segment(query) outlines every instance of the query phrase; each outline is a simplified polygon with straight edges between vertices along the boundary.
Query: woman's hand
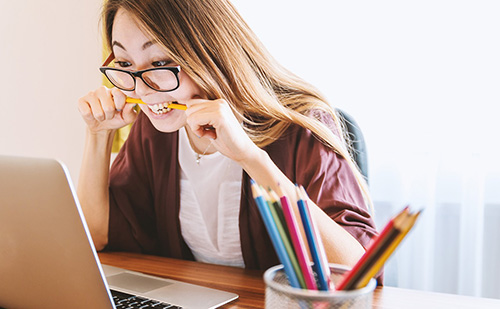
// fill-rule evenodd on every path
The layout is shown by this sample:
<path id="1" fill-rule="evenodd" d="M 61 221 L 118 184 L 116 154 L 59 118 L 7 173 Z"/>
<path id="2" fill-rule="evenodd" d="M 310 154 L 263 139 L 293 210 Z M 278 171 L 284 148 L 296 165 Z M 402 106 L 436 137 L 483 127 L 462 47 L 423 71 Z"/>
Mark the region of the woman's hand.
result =
<path id="1" fill-rule="evenodd" d="M 126 104 L 125 102 L 126 96 L 119 89 L 115 88 L 108 89 L 107 87 L 103 86 L 95 90 L 90 92 L 86 95 L 78 100 L 78 108 L 91 133 L 96 133 L 102 131 L 109 131 L 118 129 L 135 121 L 137 114 L 133 108 L 133 104 Z"/>
<path id="2" fill-rule="evenodd" d="M 227 157 L 241 164 L 244 161 L 255 152 L 260 150 L 247 135 L 232 110 L 227 101 L 223 99 L 212 100 L 198 99 L 192 99 L 185 103 L 188 107 L 186 111 L 187 123 L 193 133 L 200 137 L 206 137 L 214 140 L 212 144 L 220 152 Z"/>

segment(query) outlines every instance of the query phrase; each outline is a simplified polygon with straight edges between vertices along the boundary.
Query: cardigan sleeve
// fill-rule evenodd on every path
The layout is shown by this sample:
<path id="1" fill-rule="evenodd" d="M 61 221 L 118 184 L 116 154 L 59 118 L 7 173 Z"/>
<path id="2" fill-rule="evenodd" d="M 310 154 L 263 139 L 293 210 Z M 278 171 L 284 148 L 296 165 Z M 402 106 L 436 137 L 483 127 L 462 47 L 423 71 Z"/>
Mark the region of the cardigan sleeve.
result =
<path id="1" fill-rule="evenodd" d="M 373 219 L 364 200 L 363 195 L 352 170 L 345 159 L 330 148 L 324 145 L 311 131 L 296 125 L 291 125 L 279 140 L 265 148 L 272 159 L 291 181 L 303 186 L 312 200 L 333 220 L 340 225 L 354 237 L 365 249 L 369 244 L 371 240 L 377 233 Z M 337 130 L 332 126 L 334 120 L 324 115 L 317 116 L 338 135 Z"/>
<path id="2" fill-rule="evenodd" d="M 136 252 L 154 252 L 156 245 L 153 199 L 148 165 L 145 158 L 142 138 L 144 117 L 139 117 L 131 129 L 130 134 L 113 163 L 110 172 L 109 195 L 110 211 L 108 241 L 106 249 Z"/>
<path id="3" fill-rule="evenodd" d="M 297 182 L 304 186 L 309 196 L 322 210 L 347 231 L 366 249 L 372 238 L 377 235 L 376 228 L 354 174 L 346 159 L 324 145 L 308 130 L 299 130 L 297 137 L 296 161 Z"/>
<path id="4" fill-rule="evenodd" d="M 310 198 L 319 207 L 333 220 L 349 233 L 366 249 L 374 237 L 378 234 L 372 217 L 364 200 L 363 195 L 353 172 L 346 159 L 338 154 L 318 140 L 311 131 L 296 125 L 291 125 L 287 130 L 277 141 L 266 147 L 267 152 L 275 163 L 291 181 L 304 187 Z M 378 284 L 383 284 L 383 273 L 379 273 L 377 277 Z"/>

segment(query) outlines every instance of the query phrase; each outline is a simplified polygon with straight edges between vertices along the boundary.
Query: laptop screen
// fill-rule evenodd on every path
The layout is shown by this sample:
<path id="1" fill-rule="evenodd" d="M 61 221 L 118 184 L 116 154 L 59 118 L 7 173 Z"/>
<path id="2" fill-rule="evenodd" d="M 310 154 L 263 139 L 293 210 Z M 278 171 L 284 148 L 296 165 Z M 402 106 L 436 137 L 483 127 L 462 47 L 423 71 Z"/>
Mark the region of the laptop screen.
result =
<path id="1" fill-rule="evenodd" d="M 113 299 L 117 300 L 115 291 L 112 297 L 109 287 L 120 293 L 129 295 L 145 297 L 158 302 L 165 302 L 187 308 L 214 308 L 237 298 L 236 294 L 168 279 L 150 276 L 100 264 L 98 257 L 66 167 L 59 161 L 50 159 L 0 156 L 0 308 L 114 308 Z M 104 274 L 104 269 L 109 280 L 109 286 Z"/>

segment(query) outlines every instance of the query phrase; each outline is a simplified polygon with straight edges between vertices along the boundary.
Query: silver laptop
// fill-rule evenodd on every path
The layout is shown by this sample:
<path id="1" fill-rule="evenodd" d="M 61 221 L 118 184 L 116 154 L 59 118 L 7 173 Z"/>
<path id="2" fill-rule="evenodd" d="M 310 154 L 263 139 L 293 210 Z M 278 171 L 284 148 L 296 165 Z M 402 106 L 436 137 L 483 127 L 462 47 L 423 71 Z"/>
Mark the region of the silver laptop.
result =
<path id="1" fill-rule="evenodd" d="M 61 162 L 51 159 L 0 156 L 0 308 L 119 308 L 131 301 L 122 301 L 121 305 L 115 305 L 116 299 L 122 297 L 129 298 L 131 294 L 138 296 L 137 300 L 143 307 L 162 308 L 164 303 L 184 308 L 215 308 L 237 298 L 235 294 L 172 280 L 164 279 L 101 264 L 95 250 L 68 172 Z"/>

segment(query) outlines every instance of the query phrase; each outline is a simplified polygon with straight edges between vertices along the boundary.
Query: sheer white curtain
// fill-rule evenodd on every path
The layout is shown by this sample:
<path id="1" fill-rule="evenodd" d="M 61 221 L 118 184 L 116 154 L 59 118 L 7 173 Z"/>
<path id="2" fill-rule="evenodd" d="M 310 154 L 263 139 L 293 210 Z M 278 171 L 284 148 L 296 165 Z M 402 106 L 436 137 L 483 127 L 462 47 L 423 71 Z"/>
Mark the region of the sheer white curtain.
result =
<path id="1" fill-rule="evenodd" d="M 414 229 L 386 265 L 386 285 L 485 297 L 500 298 L 500 195 L 500 171 L 496 162 L 498 156 L 463 152 L 439 156 L 431 153 L 400 154 L 407 162 L 395 161 L 389 166 L 380 166 L 373 169 L 372 176 L 372 190 L 377 212 L 376 218 L 378 226 L 383 226 L 387 220 L 405 204 L 409 204 L 414 208 L 424 210 Z"/>
<path id="2" fill-rule="evenodd" d="M 364 133 L 368 148 L 370 180 L 370 187 L 375 204 L 377 225 L 381 228 L 385 222 L 407 204 L 424 210 L 416 225 L 386 266 L 386 285 L 476 296 L 500 298 L 500 120 L 500 2 L 491 0 L 352 1 L 296 0 L 252 1 L 232 0 L 243 16 L 275 57 L 288 68 L 318 87 L 332 102 L 354 116 Z"/>

